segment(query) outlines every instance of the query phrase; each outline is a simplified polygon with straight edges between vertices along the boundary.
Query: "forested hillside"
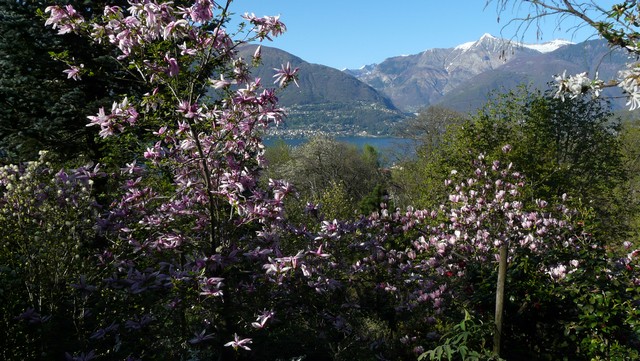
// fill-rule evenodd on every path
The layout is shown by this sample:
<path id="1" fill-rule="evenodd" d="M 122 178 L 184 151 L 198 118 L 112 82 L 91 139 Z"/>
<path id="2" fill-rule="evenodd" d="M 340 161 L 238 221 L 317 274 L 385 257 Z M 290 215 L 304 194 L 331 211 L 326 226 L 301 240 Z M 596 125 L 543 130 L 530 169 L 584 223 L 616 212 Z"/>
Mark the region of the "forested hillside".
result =
<path id="1" fill-rule="evenodd" d="M 281 128 L 302 131 L 309 134 L 319 131 L 327 133 L 344 134 L 387 135 L 391 133 L 397 123 L 406 118 L 406 114 L 400 111 L 384 96 L 366 84 L 343 72 L 321 65 L 308 63 L 290 54 L 274 48 L 261 47 L 263 62 L 253 71 L 252 75 L 262 78 L 268 86 L 271 82 L 273 69 L 287 63 L 294 67 L 299 68 L 298 85 L 285 88 L 279 97 L 281 105 L 287 109 L 287 121 Z M 251 57 L 257 46 L 245 46 L 240 49 L 239 56 Z"/>

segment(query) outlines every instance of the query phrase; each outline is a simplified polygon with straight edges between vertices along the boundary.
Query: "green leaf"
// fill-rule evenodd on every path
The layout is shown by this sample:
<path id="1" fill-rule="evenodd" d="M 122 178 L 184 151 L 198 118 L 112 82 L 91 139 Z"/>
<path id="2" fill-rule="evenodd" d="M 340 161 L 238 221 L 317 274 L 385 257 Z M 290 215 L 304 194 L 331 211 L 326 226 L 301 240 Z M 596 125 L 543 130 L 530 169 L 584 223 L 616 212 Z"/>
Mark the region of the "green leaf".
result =
<path id="1" fill-rule="evenodd" d="M 463 345 L 459 347 L 458 350 L 463 360 L 463 361 L 467 358 L 466 357 L 468 351 L 468 347 L 465 345 Z"/>
<path id="2" fill-rule="evenodd" d="M 450 360 L 452 359 L 453 355 L 452 350 L 448 347 L 446 348 L 447 354 L 447 359 Z"/>

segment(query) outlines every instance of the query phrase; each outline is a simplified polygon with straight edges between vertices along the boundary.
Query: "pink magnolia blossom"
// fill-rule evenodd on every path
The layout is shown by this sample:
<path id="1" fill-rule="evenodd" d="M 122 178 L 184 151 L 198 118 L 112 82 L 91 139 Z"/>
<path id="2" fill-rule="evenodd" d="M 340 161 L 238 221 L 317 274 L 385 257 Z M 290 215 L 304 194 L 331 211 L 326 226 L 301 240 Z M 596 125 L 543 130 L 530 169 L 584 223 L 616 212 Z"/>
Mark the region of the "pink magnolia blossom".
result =
<path id="1" fill-rule="evenodd" d="M 67 74 L 67 78 L 70 79 L 77 80 L 75 81 L 81 80 L 81 69 L 84 68 L 84 64 L 80 64 L 80 66 L 72 66 L 68 69 L 67 69 L 62 72 Z"/>
<path id="2" fill-rule="evenodd" d="M 265 326 L 267 321 L 272 317 L 273 317 L 274 313 L 273 311 L 263 311 L 257 318 L 255 322 L 252 322 L 251 326 L 257 329 L 263 329 Z"/>
<path id="3" fill-rule="evenodd" d="M 206 333 L 206 330 L 203 330 L 199 333 L 194 333 L 195 337 L 191 338 L 188 342 L 192 344 L 197 344 L 214 339 L 214 335 Z"/>
<path id="4" fill-rule="evenodd" d="M 242 348 L 246 350 L 251 350 L 247 345 L 252 343 L 252 341 L 250 338 L 240 339 L 240 338 L 237 334 L 234 334 L 234 340 L 226 343 L 224 344 L 225 348 L 230 346 L 234 348 L 234 350 L 237 350 L 238 348 Z"/>
<path id="5" fill-rule="evenodd" d="M 547 271 L 553 280 L 561 280 L 565 278 L 567 274 L 567 269 L 565 265 L 560 264 L 560 265 L 551 268 Z"/>
<path id="6" fill-rule="evenodd" d="M 274 84 L 278 84 L 281 88 L 293 81 L 298 87 L 299 85 L 297 82 L 297 74 L 300 68 L 291 69 L 291 65 L 288 61 L 286 65 L 282 65 L 280 69 L 274 68 L 275 71 L 276 69 L 276 73 L 273 77 L 275 78 Z"/>
<path id="7" fill-rule="evenodd" d="M 258 35 L 259 39 L 266 39 L 271 40 L 270 35 L 274 36 L 278 36 L 282 34 L 286 31 L 286 26 L 280 21 L 279 16 L 267 16 L 260 18 L 253 14 L 244 13 L 246 14 L 243 17 L 251 22 L 254 26 L 254 30 Z"/>
<path id="8" fill-rule="evenodd" d="M 50 14 L 49 18 L 45 22 L 45 26 L 51 25 L 53 29 L 59 28 L 58 33 L 59 35 L 75 32 L 78 28 L 78 26 L 84 22 L 84 17 L 75 10 L 72 5 L 67 4 L 62 7 L 57 5 L 53 6 L 49 6 L 45 8 L 45 12 Z"/>
<path id="9" fill-rule="evenodd" d="M 176 77 L 178 74 L 180 70 L 176 59 L 172 57 L 171 56 L 170 58 L 168 54 L 166 55 L 165 56 L 165 61 L 166 61 L 168 65 L 168 69 L 167 71 L 168 75 L 172 77 Z"/>
<path id="10" fill-rule="evenodd" d="M 220 73 L 220 78 L 218 79 L 211 79 L 210 82 L 211 86 L 215 89 L 221 89 L 226 88 L 232 84 L 233 84 L 232 81 L 225 79 L 224 75 Z"/>
<path id="11" fill-rule="evenodd" d="M 205 23 L 211 20 L 213 16 L 212 7 L 215 6 L 215 3 L 209 0 L 196 0 L 189 10 L 189 14 L 192 20 L 197 23 Z"/>

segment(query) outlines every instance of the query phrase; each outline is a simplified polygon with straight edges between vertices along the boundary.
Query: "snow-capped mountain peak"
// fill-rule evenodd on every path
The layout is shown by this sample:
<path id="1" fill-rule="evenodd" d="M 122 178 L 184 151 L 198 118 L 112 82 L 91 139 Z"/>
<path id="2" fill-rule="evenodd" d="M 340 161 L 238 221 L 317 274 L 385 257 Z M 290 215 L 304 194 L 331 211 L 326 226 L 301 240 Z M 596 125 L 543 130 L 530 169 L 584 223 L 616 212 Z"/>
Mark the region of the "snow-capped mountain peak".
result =
<path id="1" fill-rule="evenodd" d="M 537 44 L 531 44 L 516 42 L 496 37 L 488 33 L 484 33 L 477 41 L 466 42 L 459 45 L 454 48 L 456 50 L 467 51 L 474 47 L 475 45 L 484 44 L 496 41 L 503 43 L 503 45 L 521 47 L 537 51 L 541 53 L 546 53 L 554 51 L 563 46 L 574 44 L 574 43 L 566 40 L 558 39 L 543 43 Z"/>
<path id="2" fill-rule="evenodd" d="M 456 50 L 466 51 L 469 50 L 475 46 L 476 46 L 495 43 L 496 41 L 503 42 L 504 42 L 504 40 L 496 37 L 488 33 L 484 33 L 478 40 L 470 42 L 467 42 L 459 45 L 454 48 Z"/>
<path id="3" fill-rule="evenodd" d="M 492 35 L 488 33 L 484 33 L 479 40 L 480 41 L 490 39 L 490 40 L 497 39 L 499 38 L 497 38 Z"/>

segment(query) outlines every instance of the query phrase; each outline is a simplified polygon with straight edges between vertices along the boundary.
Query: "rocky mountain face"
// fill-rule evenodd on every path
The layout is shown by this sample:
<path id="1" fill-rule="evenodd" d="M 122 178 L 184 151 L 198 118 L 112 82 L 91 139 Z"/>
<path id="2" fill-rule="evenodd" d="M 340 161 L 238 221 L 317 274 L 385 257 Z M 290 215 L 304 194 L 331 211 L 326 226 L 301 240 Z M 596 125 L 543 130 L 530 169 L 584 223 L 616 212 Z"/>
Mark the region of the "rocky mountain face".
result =
<path id="1" fill-rule="evenodd" d="M 350 74 L 388 96 L 397 107 L 404 111 L 413 112 L 428 105 L 440 103 L 447 94 L 464 86 L 468 86 L 467 82 L 477 76 L 490 72 L 496 72 L 515 61 L 522 61 L 555 51 L 572 43 L 562 41 L 556 41 L 545 44 L 534 45 L 520 44 L 486 34 L 478 40 L 447 49 L 430 49 L 418 54 L 389 58 L 379 64 L 373 64 L 357 70 L 345 70 Z"/>
<path id="2" fill-rule="evenodd" d="M 488 93 L 492 91 L 500 91 L 512 88 L 521 84 L 528 84 L 538 89 L 547 90 L 555 75 L 565 72 L 569 75 L 585 72 L 592 74 L 598 74 L 601 79 L 612 79 L 628 60 L 628 54 L 622 50 L 612 51 L 604 40 L 593 40 L 580 43 L 563 46 L 554 51 L 516 58 L 495 69 L 488 70 L 473 77 L 464 82 L 462 86 L 452 90 L 439 100 L 439 104 L 443 106 L 461 111 L 471 111 L 479 107 L 486 101 Z M 605 90 L 604 95 L 611 99 L 613 109 L 622 109 L 626 102 L 620 89 L 615 87 Z"/>

